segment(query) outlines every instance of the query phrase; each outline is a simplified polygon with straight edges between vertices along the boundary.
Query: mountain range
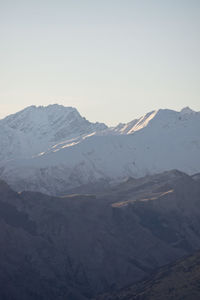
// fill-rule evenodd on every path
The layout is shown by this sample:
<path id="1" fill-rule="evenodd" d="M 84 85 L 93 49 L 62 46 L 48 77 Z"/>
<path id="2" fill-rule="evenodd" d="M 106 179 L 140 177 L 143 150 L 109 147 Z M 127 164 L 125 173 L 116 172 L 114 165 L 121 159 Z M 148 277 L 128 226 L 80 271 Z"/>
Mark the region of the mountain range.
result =
<path id="1" fill-rule="evenodd" d="M 76 109 L 55 104 L 44 107 L 31 106 L 17 113 L 0 120 L 0 177 L 8 182 L 13 189 L 17 191 L 27 190 L 43 192 L 50 195 L 62 195 L 72 189 L 92 184 L 97 185 L 106 182 L 112 185 L 129 177 L 137 178 L 147 175 L 154 174 L 168 170 L 175 169 L 191 174 L 200 173 L 200 112 L 196 112 L 187 107 L 178 112 L 173 110 L 163 109 L 151 112 L 126 124 L 120 124 L 115 127 L 109 127 L 102 123 L 91 123 L 81 116 Z"/>
<path id="2" fill-rule="evenodd" d="M 0 299 L 9 300 L 44 300 L 133 299 L 199 299 L 200 295 L 198 281 L 200 277 L 199 258 L 200 237 L 200 112 L 196 112 L 187 107 L 178 112 L 166 109 L 155 110 L 126 124 L 120 124 L 115 127 L 109 127 L 102 123 L 92 123 L 81 116 L 75 108 L 58 105 L 52 105 L 45 107 L 29 107 L 0 121 Z"/>
<path id="3" fill-rule="evenodd" d="M 59 197 L 54 197 L 35 192 L 14 192 L 4 181 L 0 181 L 0 299 L 8 300 L 12 299 L 19 300 L 84 300 L 94 298 L 103 293 L 110 293 L 140 281 L 150 276 L 156 269 L 173 262 L 200 249 L 200 185 L 199 176 L 190 176 L 177 170 L 173 170 L 162 173 L 137 179 L 131 178 L 113 187 L 101 188 L 94 194 L 76 194 Z"/>

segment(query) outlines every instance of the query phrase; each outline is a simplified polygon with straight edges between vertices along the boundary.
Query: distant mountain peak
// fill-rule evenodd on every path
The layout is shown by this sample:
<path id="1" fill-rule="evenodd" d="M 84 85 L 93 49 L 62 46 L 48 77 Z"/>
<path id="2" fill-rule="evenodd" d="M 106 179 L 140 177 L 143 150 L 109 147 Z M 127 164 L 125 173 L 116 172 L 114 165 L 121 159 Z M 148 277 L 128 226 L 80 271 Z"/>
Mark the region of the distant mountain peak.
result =
<path id="1" fill-rule="evenodd" d="M 6 159 L 10 159 L 22 157 L 29 157 L 48 150 L 53 145 L 66 140 L 80 137 L 107 129 L 106 125 L 102 123 L 92 123 L 82 117 L 76 108 L 72 107 L 67 107 L 57 104 L 54 104 L 46 106 L 38 106 L 32 105 L 14 114 L 8 116 L 0 121 L 0 162 Z"/>
<path id="2" fill-rule="evenodd" d="M 32 105 L 27 107 L 12 115 L 15 115 L 30 112 L 36 112 L 41 111 L 45 112 L 52 111 L 60 111 L 67 112 L 65 111 L 71 112 L 75 112 L 79 114 L 79 113 L 75 107 L 68 106 L 64 106 L 59 104 L 49 104 L 51 105 L 43 106 L 42 105 L 40 106 Z"/>
<path id="3" fill-rule="evenodd" d="M 195 113 L 194 109 L 193 111 L 189 106 L 185 107 L 179 112 L 182 114 L 191 114 Z"/>

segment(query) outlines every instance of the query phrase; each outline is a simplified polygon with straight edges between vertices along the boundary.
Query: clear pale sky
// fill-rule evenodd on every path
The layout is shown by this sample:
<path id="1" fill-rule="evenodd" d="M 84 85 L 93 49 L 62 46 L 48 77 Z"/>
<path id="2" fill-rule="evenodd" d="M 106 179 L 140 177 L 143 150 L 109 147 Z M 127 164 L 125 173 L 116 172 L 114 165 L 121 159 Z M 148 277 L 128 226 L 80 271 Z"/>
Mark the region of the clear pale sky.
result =
<path id="1" fill-rule="evenodd" d="M 76 0 L 0 0 L 0 118 L 30 105 L 45 105 L 56 103 L 76 107 L 82 115 L 91 121 L 100 121 L 112 125 L 122 122 L 127 122 L 151 110 L 161 108 L 168 108 L 179 110 L 185 106 L 189 106 L 195 110 L 200 110 L 200 0 Z"/>

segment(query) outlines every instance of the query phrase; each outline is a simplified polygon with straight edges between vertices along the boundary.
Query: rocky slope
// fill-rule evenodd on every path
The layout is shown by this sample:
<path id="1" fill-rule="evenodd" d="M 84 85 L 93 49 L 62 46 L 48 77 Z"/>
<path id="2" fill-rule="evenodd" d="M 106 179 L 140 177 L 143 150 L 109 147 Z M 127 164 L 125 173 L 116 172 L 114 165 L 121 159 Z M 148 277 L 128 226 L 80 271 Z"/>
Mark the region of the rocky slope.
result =
<path id="1" fill-rule="evenodd" d="M 198 182 L 187 175 L 176 170 L 138 179 L 131 178 L 114 187 L 108 187 L 104 190 L 100 189 L 96 194 L 78 195 L 70 195 L 56 198 L 33 192 L 15 193 L 4 182 L 0 182 L 0 275 L 0 298 L 5 300 L 12 299 L 18 300 L 41 299 L 78 299 L 88 299 L 105 292 L 116 290 L 145 278 L 157 268 L 172 262 L 181 257 L 192 253 L 200 248 L 200 187 Z"/>
<path id="2" fill-rule="evenodd" d="M 179 299 L 192 300 L 196 300 L 200 299 L 200 290 L 199 286 L 200 278 L 200 251 L 191 256 L 185 258 L 174 263 L 161 268 L 155 272 L 147 279 L 138 283 L 118 291 L 112 294 L 105 294 L 94 299 L 98 300 L 161 300 L 175 300 Z"/>

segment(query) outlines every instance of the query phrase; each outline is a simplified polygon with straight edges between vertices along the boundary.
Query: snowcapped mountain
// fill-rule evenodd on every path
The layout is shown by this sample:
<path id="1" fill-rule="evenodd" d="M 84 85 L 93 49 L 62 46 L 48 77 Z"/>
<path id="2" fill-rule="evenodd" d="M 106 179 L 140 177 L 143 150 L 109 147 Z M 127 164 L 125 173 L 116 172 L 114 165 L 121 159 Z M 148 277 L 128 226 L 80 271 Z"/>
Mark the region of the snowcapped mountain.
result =
<path id="1" fill-rule="evenodd" d="M 115 127 L 110 129 L 110 132 L 114 134 L 132 134 L 132 133 L 141 129 L 147 126 L 150 120 L 153 119 L 157 112 L 158 111 L 153 111 L 149 113 L 148 113 L 145 115 L 128 123 L 124 124 L 120 123 L 119 125 Z"/>
<path id="2" fill-rule="evenodd" d="M 32 158 L 29 152 L 29 157 L 15 159 L 8 162 L 2 161 L 0 171 L 0 176 L 10 184 L 15 190 L 36 190 L 51 194 L 61 194 L 71 188 L 101 180 L 116 181 L 128 176 L 139 177 L 172 169 L 176 169 L 191 174 L 200 172 L 200 113 L 186 108 L 179 112 L 165 109 L 151 112 L 142 117 L 127 124 L 121 124 L 114 128 L 108 128 L 103 124 L 92 124 L 80 117 L 76 109 L 50 106 L 46 108 L 28 108 L 35 111 L 35 115 L 31 114 L 20 123 L 21 118 L 14 122 L 16 115 L 7 118 L 2 121 L 9 120 L 9 130 L 17 128 L 17 132 L 25 132 L 32 144 L 40 142 L 43 148 Z M 48 111 L 48 123 L 43 113 Z M 23 140 L 21 148 L 25 144 Z M 0 122 L 1 131 L 3 130 Z"/>
<path id="3" fill-rule="evenodd" d="M 7 159 L 19 158 L 21 157 L 26 158 L 44 151 L 46 151 L 56 143 L 63 141 L 63 140 L 75 138 L 101 130 L 106 129 L 107 125 L 100 123 L 91 123 L 81 116 L 78 111 L 74 108 L 55 104 L 45 107 L 39 106 L 41 107 L 31 106 L 15 114 L 11 115 L 0 121 L 0 161 Z"/>

